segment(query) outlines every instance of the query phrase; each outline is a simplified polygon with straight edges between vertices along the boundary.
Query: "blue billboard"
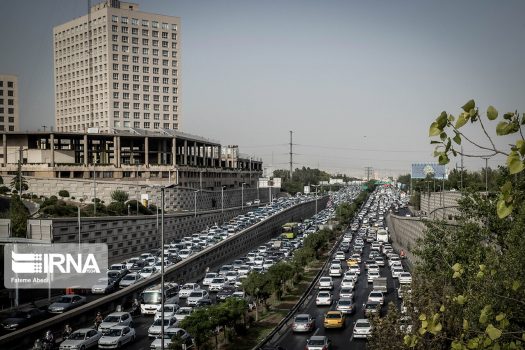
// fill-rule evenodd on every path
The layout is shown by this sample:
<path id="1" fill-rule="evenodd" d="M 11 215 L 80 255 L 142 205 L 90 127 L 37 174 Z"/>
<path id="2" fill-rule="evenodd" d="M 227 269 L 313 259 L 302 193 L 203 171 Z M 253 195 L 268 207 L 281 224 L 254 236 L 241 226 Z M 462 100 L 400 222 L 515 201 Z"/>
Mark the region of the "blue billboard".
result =
<path id="1" fill-rule="evenodd" d="M 416 163 L 412 164 L 411 177 L 413 179 L 423 179 L 427 177 L 427 175 L 432 178 L 439 179 L 448 178 L 448 176 L 445 165 L 441 165 L 436 163 Z"/>

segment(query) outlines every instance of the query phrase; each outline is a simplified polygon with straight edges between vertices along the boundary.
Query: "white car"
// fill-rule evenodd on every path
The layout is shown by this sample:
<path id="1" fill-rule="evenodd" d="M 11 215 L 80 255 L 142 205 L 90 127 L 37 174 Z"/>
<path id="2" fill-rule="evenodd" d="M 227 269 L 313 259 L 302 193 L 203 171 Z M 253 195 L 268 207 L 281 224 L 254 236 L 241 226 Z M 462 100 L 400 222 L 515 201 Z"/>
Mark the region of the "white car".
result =
<path id="1" fill-rule="evenodd" d="M 212 280 L 218 276 L 218 273 L 212 272 L 206 274 L 202 282 L 202 285 L 205 286 L 210 286 L 212 282 Z"/>
<path id="2" fill-rule="evenodd" d="M 396 255 L 391 255 L 388 260 L 388 263 L 391 268 L 392 264 L 397 263 L 395 262 L 400 263 L 401 263 L 400 257 Z"/>
<path id="3" fill-rule="evenodd" d="M 98 329 L 102 334 L 106 334 L 112 327 L 119 325 L 129 326 L 132 327 L 133 323 L 131 314 L 127 312 L 115 312 L 108 315 L 104 318 L 102 322 L 99 326 Z"/>
<path id="4" fill-rule="evenodd" d="M 329 275 L 335 277 L 339 277 L 342 275 L 343 271 L 341 265 L 337 264 L 332 264 L 329 269 Z"/>
<path id="5" fill-rule="evenodd" d="M 159 272 L 159 270 L 154 266 L 147 266 L 143 268 L 139 273 L 143 278 L 147 278 Z"/>
<path id="6" fill-rule="evenodd" d="M 121 288 L 124 288 L 132 285 L 144 279 L 139 273 L 130 273 L 123 277 L 119 284 L 120 289 Z"/>
<path id="7" fill-rule="evenodd" d="M 180 307 L 178 304 L 165 304 L 164 307 L 164 318 L 168 318 L 175 317 L 175 314 Z M 162 311 L 161 313 L 160 305 L 159 308 L 156 312 L 154 316 L 154 320 L 161 318 Z"/>
<path id="8" fill-rule="evenodd" d="M 127 326 L 116 326 L 109 329 L 108 333 L 104 335 L 99 339 L 98 344 L 99 349 L 114 349 L 121 348 L 122 345 L 130 343 L 134 341 L 136 336 L 134 328 L 131 328 Z"/>
<path id="9" fill-rule="evenodd" d="M 369 263 L 368 268 L 369 273 L 370 271 L 374 271 L 379 272 L 380 270 L 379 266 L 376 264 L 370 264 Z"/>
<path id="10" fill-rule="evenodd" d="M 205 290 L 196 290 L 198 291 L 194 291 L 188 296 L 187 301 L 187 305 L 192 306 L 196 305 L 199 301 L 207 297 L 208 297 L 208 292 Z"/>
<path id="11" fill-rule="evenodd" d="M 369 271 L 367 277 L 368 284 L 369 283 L 373 283 L 373 280 L 380 277 L 380 276 L 379 272 L 375 271 Z"/>
<path id="12" fill-rule="evenodd" d="M 191 307 L 180 307 L 175 314 L 175 317 L 179 322 L 182 321 L 182 320 L 193 312 L 193 308 Z"/>
<path id="13" fill-rule="evenodd" d="M 355 298 L 354 297 L 354 294 L 353 289 L 345 287 L 341 287 L 339 295 L 340 298 L 351 299 Z"/>
<path id="14" fill-rule="evenodd" d="M 369 293 L 368 299 L 366 300 L 371 301 L 379 302 L 381 306 L 384 302 L 384 296 L 382 292 L 381 291 L 373 290 Z"/>
<path id="15" fill-rule="evenodd" d="M 360 265 L 353 265 L 349 268 L 348 272 L 352 274 L 360 275 L 361 271 L 360 267 L 358 266 Z"/>
<path id="16" fill-rule="evenodd" d="M 164 337 L 164 349 L 168 349 L 173 337 L 177 336 L 184 341 L 188 349 L 192 343 L 192 339 L 190 335 L 183 329 L 174 327 L 172 327 L 165 330 Z M 161 350 L 161 340 L 160 335 L 152 342 L 149 349 L 154 350 Z"/>
<path id="17" fill-rule="evenodd" d="M 68 338 L 61 343 L 59 349 L 62 350 L 87 349 L 91 347 L 96 347 L 98 343 L 98 340 L 102 337 L 102 333 L 94 329 L 90 328 L 84 328 L 73 332 L 68 337 Z"/>
<path id="18" fill-rule="evenodd" d="M 209 291 L 219 291 L 223 289 L 223 288 L 226 284 L 226 278 L 222 277 L 217 277 L 213 279 L 209 286 Z"/>
<path id="19" fill-rule="evenodd" d="M 335 259 L 342 260 L 346 260 L 345 253 L 341 251 L 338 251 L 335 256 Z"/>
<path id="20" fill-rule="evenodd" d="M 332 303 L 332 294 L 328 291 L 319 291 L 317 296 L 316 299 L 316 305 L 319 306 L 330 306 Z"/>
<path id="21" fill-rule="evenodd" d="M 238 272 L 234 270 L 232 271 L 228 271 L 225 276 L 226 280 L 229 282 L 235 282 L 238 277 Z M 266 267 L 262 266 L 266 269 Z"/>
<path id="22" fill-rule="evenodd" d="M 355 282 L 353 278 L 348 276 L 346 278 L 345 276 L 341 282 L 341 288 L 347 288 L 353 290 L 355 287 Z"/>
<path id="23" fill-rule="evenodd" d="M 192 250 L 188 249 L 183 249 L 179 251 L 179 256 L 181 259 L 185 259 L 189 257 L 193 254 Z"/>
<path id="24" fill-rule="evenodd" d="M 400 274 L 404 272 L 403 268 L 399 267 L 394 267 L 392 270 L 392 277 L 394 278 L 398 278 Z"/>
<path id="25" fill-rule="evenodd" d="M 319 289 L 329 289 L 329 290 L 333 289 L 333 282 L 332 277 L 321 277 L 319 281 Z"/>
<path id="26" fill-rule="evenodd" d="M 185 283 L 181 288 L 178 294 L 179 298 L 187 298 L 191 293 L 192 292 L 196 290 L 200 290 L 201 289 L 199 284 L 195 283 Z"/>
<path id="27" fill-rule="evenodd" d="M 166 317 L 162 320 L 161 318 L 156 319 L 149 328 L 148 331 L 148 337 L 153 338 L 154 338 L 160 335 L 163 327 L 166 332 L 167 328 L 172 327 L 176 325 L 178 321 L 175 317 L 167 318 Z"/>
<path id="28" fill-rule="evenodd" d="M 251 269 L 249 265 L 241 265 L 237 271 L 240 277 L 246 276 L 250 273 Z"/>
<path id="29" fill-rule="evenodd" d="M 367 338 L 371 336 L 372 332 L 372 327 L 370 321 L 367 319 L 358 319 L 355 324 L 353 330 L 353 338 Z"/>
<path id="30" fill-rule="evenodd" d="M 262 265 L 262 267 L 266 270 L 267 270 L 272 266 L 275 264 L 274 260 L 268 259 L 267 260 L 266 259 Z"/>
<path id="31" fill-rule="evenodd" d="M 412 277 L 410 273 L 411 272 L 401 272 L 398 277 L 399 283 L 402 284 L 410 284 L 412 281 Z"/>

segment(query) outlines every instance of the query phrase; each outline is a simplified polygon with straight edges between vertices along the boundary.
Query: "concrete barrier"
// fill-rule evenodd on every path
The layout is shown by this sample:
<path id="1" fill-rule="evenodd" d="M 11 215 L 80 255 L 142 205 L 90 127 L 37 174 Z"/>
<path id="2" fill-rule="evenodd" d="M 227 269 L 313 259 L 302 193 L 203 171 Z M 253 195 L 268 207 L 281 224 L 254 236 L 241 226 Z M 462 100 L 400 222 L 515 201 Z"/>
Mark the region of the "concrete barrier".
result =
<path id="1" fill-rule="evenodd" d="M 315 200 L 291 207 L 276 215 L 266 219 L 216 244 L 165 270 L 165 280 L 181 283 L 196 277 L 204 273 L 207 267 L 215 266 L 247 252 L 273 237 L 280 234 L 280 228 L 285 222 L 299 220 L 312 216 L 315 212 Z M 117 305 L 127 305 L 143 290 L 160 282 L 160 276 L 156 276 L 150 279 L 98 299 L 90 303 L 68 312 L 50 318 L 31 326 L 0 337 L 0 348 L 13 350 L 29 348 L 37 337 L 42 336 L 47 329 L 61 329 L 67 322 L 74 327 L 85 326 L 93 320 L 97 311 L 109 312 L 116 309 Z M 319 211 L 326 206 L 328 196 L 318 200 Z"/>

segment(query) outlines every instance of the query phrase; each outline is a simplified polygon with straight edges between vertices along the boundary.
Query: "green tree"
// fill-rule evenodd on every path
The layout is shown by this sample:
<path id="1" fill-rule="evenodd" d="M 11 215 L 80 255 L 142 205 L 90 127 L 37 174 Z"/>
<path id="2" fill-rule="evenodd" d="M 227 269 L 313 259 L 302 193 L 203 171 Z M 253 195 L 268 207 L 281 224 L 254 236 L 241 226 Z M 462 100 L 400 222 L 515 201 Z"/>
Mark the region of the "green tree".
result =
<path id="1" fill-rule="evenodd" d="M 63 198 L 68 198 L 70 195 L 68 191 L 66 190 L 60 190 L 58 193 L 59 196 Z"/>
<path id="2" fill-rule="evenodd" d="M 10 184 L 13 189 L 15 189 L 18 193 L 21 192 L 21 187 L 23 192 L 29 189 L 28 184 L 26 179 L 25 178 L 22 174 L 21 168 L 22 166 L 20 161 L 19 160 L 18 166 L 18 170 L 12 180 Z"/>
<path id="3" fill-rule="evenodd" d="M 6 186 L 0 186 L 0 194 L 4 194 L 4 195 L 8 193 L 9 192 L 9 188 Z"/>
<path id="4" fill-rule="evenodd" d="M 255 321 L 258 321 L 259 309 L 260 305 L 261 306 L 267 307 L 267 299 L 271 296 L 272 292 L 271 283 L 267 275 L 261 273 L 255 272 L 251 272 L 243 282 L 242 284 L 243 288 L 247 295 L 253 298 L 254 303 L 255 307 L 256 315 Z"/>
<path id="5" fill-rule="evenodd" d="M 111 199 L 116 202 L 125 203 L 129 198 L 129 194 L 124 191 L 120 190 L 116 190 L 111 193 Z"/>
<path id="6" fill-rule="evenodd" d="M 9 214 L 11 222 L 13 236 L 18 237 L 26 237 L 27 231 L 27 220 L 29 216 L 29 212 L 18 195 L 13 195 L 10 203 Z"/>

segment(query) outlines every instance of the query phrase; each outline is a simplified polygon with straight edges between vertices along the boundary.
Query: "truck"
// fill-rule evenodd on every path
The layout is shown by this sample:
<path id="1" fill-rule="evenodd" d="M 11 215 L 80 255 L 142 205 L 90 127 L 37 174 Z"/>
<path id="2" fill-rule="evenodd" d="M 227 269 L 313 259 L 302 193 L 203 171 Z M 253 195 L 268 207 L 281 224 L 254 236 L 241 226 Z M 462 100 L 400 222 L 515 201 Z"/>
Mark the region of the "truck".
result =
<path id="1" fill-rule="evenodd" d="M 299 230 L 299 223 L 295 222 L 291 222 L 284 224 L 282 227 L 282 231 L 281 237 L 287 239 L 292 239 L 296 238 Z"/>
<path id="2" fill-rule="evenodd" d="M 386 294 L 387 292 L 387 278 L 385 277 L 378 277 L 380 278 L 375 278 L 373 281 L 373 290 L 374 290 L 380 291 Z"/>

